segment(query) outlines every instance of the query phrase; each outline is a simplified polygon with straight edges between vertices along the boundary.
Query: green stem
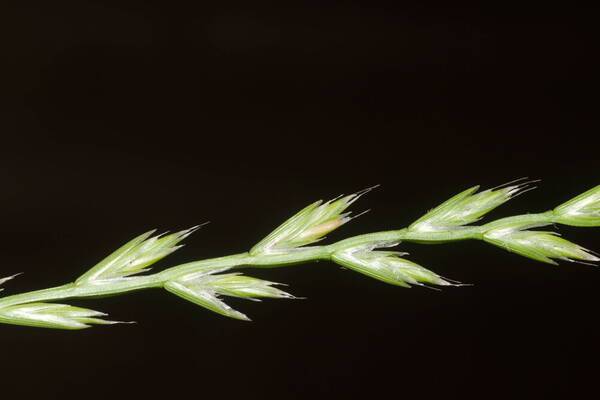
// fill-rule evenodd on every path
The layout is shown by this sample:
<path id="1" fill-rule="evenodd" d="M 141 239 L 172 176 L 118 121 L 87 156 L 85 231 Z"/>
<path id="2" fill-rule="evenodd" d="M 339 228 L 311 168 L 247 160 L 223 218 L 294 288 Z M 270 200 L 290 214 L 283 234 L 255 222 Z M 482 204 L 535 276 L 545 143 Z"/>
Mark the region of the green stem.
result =
<path id="1" fill-rule="evenodd" d="M 278 267 L 318 260 L 330 260 L 332 253 L 351 247 L 379 242 L 395 242 L 404 241 L 422 243 L 442 243 L 461 240 L 474 239 L 483 239 L 483 233 L 498 226 L 514 223 L 548 224 L 554 222 L 554 214 L 550 211 L 545 213 L 520 215 L 497 220 L 481 226 L 473 226 L 460 229 L 436 232 L 424 232 L 412 231 L 407 228 L 399 230 L 372 233 L 355 236 L 327 246 L 318 246 L 294 249 L 286 252 L 261 255 L 251 255 L 247 252 L 228 256 L 192 262 L 173 267 L 152 275 L 115 279 L 79 285 L 72 283 L 52 288 L 23 293 L 6 297 L 0 299 L 0 308 L 25 303 L 49 301 L 71 298 L 81 298 L 107 296 L 145 289 L 161 287 L 167 282 L 185 274 L 205 271 L 225 270 L 243 266 L 252 267 Z"/>

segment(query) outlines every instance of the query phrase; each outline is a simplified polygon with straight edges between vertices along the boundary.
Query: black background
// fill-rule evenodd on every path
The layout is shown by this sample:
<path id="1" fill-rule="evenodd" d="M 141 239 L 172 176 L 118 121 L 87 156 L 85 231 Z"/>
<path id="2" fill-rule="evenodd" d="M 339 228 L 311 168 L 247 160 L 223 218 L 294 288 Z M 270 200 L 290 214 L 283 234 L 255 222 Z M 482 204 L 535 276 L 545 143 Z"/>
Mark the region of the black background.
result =
<path id="1" fill-rule="evenodd" d="M 333 5 L 287 2 L 201 2 L 197 5 L 160 1 L 3 2 L 0 10 L 1 94 L 0 100 L 2 212 L 0 277 L 22 271 L 26 274 L 5 285 L 9 294 L 67 283 L 128 239 L 148 229 L 176 230 L 209 220 L 213 222 L 187 240 L 188 245 L 156 267 L 245 251 L 287 217 L 311 202 L 381 183 L 381 187 L 356 203 L 354 210 L 374 209 L 331 235 L 330 241 L 366 232 L 401 228 L 453 194 L 477 183 L 489 188 L 523 176 L 543 179 L 539 188 L 493 212 L 490 218 L 549 209 L 598 183 L 598 72 L 594 9 L 556 8 L 421 8 L 398 6 L 399 2 L 356 1 Z M 155 290 L 102 299 L 70 302 L 110 313 L 114 319 L 139 321 L 137 325 L 102 327 L 72 332 L 0 325 L 1 387 L 4 395 L 12 388 L 20 398 L 106 398 L 118 396 L 220 398 L 331 398 L 396 397 L 488 399 L 529 397 L 590 398 L 597 396 L 599 273 L 594 267 L 565 263 L 553 268 L 475 241 L 435 246 L 403 244 L 411 259 L 441 274 L 475 286 L 435 290 L 389 286 L 326 262 L 269 270 L 247 270 L 251 275 L 291 284 L 289 290 L 307 300 L 228 301 L 255 320 L 250 324 L 217 316 L 163 291 Z M 600 251 L 598 230 L 558 227 L 564 237 Z"/>

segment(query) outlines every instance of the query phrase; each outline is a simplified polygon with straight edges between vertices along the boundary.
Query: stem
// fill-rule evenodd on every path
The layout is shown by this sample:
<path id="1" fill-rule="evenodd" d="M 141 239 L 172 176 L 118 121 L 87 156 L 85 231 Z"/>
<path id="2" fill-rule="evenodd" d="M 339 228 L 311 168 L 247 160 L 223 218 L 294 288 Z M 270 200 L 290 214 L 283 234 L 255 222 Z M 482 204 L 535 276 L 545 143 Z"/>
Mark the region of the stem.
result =
<path id="1" fill-rule="evenodd" d="M 318 260 L 329 260 L 333 253 L 351 247 L 378 242 L 392 242 L 405 241 L 421 243 L 442 243 L 470 239 L 482 239 L 485 232 L 497 226 L 501 226 L 510 223 L 517 223 L 548 224 L 554 222 L 554 214 L 550 211 L 545 213 L 520 215 L 497 220 L 484 225 L 467 227 L 461 229 L 435 232 L 420 232 L 412 231 L 407 228 L 399 230 L 371 233 L 355 236 L 327 246 L 320 246 L 292 249 L 286 252 L 263 255 L 252 255 L 247 252 L 228 256 L 191 262 L 170 268 L 158 273 L 150 275 L 115 279 L 82 284 L 70 283 L 52 288 L 28 292 L 6 297 L 0 299 L 0 308 L 19 304 L 71 298 L 83 298 L 105 296 L 152 288 L 162 287 L 167 282 L 187 273 L 196 273 L 204 270 L 209 271 L 230 269 L 243 266 L 256 267 L 278 267 Z"/>

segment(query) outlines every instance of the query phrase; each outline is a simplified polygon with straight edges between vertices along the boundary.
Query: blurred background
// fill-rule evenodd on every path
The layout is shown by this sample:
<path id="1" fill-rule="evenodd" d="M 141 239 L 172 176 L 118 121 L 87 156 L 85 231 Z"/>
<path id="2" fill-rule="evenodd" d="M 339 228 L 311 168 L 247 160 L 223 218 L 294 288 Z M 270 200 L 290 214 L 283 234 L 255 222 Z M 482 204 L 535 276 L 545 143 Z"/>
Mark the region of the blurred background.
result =
<path id="1" fill-rule="evenodd" d="M 598 168 L 597 36 L 593 10 L 571 7 L 528 9 L 521 7 L 458 8 L 411 7 L 383 1 L 355 1 L 333 4 L 302 2 L 26 1 L 0 4 L 0 106 L 2 209 L 0 276 L 26 273 L 5 286 L 5 295 L 68 283 L 130 238 L 149 229 L 177 230 L 210 220 L 209 224 L 187 240 L 187 246 L 159 263 L 157 269 L 193 260 L 244 252 L 292 214 L 311 202 L 382 184 L 352 207 L 373 210 L 328 236 L 331 241 L 362 233 L 402 228 L 442 201 L 476 183 L 488 188 L 525 176 L 542 179 L 539 188 L 490 213 L 490 218 L 547 210 L 600 183 Z M 3 390 L 14 389 L 21 398 L 60 398 L 122 396 L 184 396 L 231 398 L 360 398 L 385 395 L 467 399 L 519 397 L 571 398 L 598 393 L 594 364 L 599 357 L 597 320 L 600 274 L 595 267 L 566 263 L 553 267 L 520 257 L 477 241 L 432 246 L 401 244 L 412 260 L 445 276 L 474 286 L 437 290 L 396 288 L 325 262 L 268 270 L 246 270 L 250 275 L 290 284 L 289 291 L 307 300 L 228 301 L 255 321 L 250 323 L 226 319 L 160 290 L 69 303 L 108 312 L 113 319 L 138 321 L 137 325 L 98 327 L 76 333 L 0 325 Z M 558 226 L 561 235 L 581 245 L 600 251 L 599 230 Z"/>

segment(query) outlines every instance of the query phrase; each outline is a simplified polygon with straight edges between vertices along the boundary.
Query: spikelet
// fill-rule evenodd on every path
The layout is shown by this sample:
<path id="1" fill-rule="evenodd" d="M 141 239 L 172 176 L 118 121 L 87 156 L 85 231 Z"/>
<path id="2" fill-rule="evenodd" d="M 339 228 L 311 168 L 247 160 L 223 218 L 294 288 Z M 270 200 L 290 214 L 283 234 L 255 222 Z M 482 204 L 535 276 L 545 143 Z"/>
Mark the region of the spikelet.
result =
<path id="1" fill-rule="evenodd" d="M 276 298 L 294 298 L 294 296 L 275 287 L 282 284 L 254 278 L 235 273 L 214 275 L 202 272 L 198 273 L 187 274 L 169 282 L 165 283 L 164 287 L 169 291 L 187 300 L 217 313 L 233 318 L 243 320 L 250 320 L 246 315 L 232 308 L 219 298 L 224 295 L 256 300 L 261 297 Z"/>
<path id="2" fill-rule="evenodd" d="M 595 227 L 600 226 L 600 185 L 599 185 L 570 200 L 554 209 L 555 221 L 562 224 L 574 226 Z"/>
<path id="3" fill-rule="evenodd" d="M 412 285 L 425 285 L 430 284 L 443 286 L 454 285 L 432 271 L 428 270 L 417 264 L 400 257 L 409 254 L 395 251 L 375 251 L 376 248 L 397 246 L 398 242 L 375 242 L 369 244 L 356 246 L 348 248 L 335 252 L 332 256 L 332 261 L 353 270 L 387 283 L 405 287 L 409 287 Z"/>
<path id="4" fill-rule="evenodd" d="M 557 233 L 545 231 L 533 231 L 528 229 L 544 226 L 549 224 L 512 223 L 505 226 L 498 226 L 484 233 L 483 237 L 485 241 L 510 251 L 532 259 L 551 264 L 557 264 L 554 259 L 565 260 L 563 261 L 595 262 L 600 261 L 591 251 L 571 242 L 561 238 Z"/>
<path id="5" fill-rule="evenodd" d="M 489 189 L 477 193 L 479 186 L 472 187 L 456 195 L 429 212 L 409 226 L 408 230 L 420 232 L 436 232 L 460 229 L 465 225 L 473 223 L 479 220 L 487 213 L 518 195 L 534 188 L 529 185 L 536 181 L 527 181 L 519 184 L 507 186 L 503 185 L 493 189 Z"/>
<path id="6" fill-rule="evenodd" d="M 250 250 L 251 255 L 280 253 L 285 252 L 314 243 L 322 239 L 328 233 L 338 228 L 355 217 L 350 217 L 350 212 L 344 212 L 347 208 L 361 196 L 374 188 L 375 186 L 350 195 L 328 201 L 324 203 L 320 200 L 308 206 L 299 212 L 282 224 Z"/>
<path id="7" fill-rule="evenodd" d="M 118 249 L 87 272 L 76 280 L 76 285 L 81 285 L 92 282 L 99 281 L 120 279 L 132 275 L 147 271 L 149 266 L 153 264 L 182 247 L 184 246 L 177 244 L 190 235 L 200 227 L 199 225 L 186 230 L 167 235 L 150 236 L 156 231 L 149 231 L 135 238 Z"/>
<path id="8" fill-rule="evenodd" d="M 0 322 L 10 323 L 11 324 L 37 327 L 74 330 L 87 328 L 94 324 L 100 324 L 104 325 L 111 324 L 124 323 L 119 321 L 111 321 L 98 318 L 108 314 L 92 310 L 63 304 L 47 303 L 28 303 L 10 306 L 0 309 Z"/>

